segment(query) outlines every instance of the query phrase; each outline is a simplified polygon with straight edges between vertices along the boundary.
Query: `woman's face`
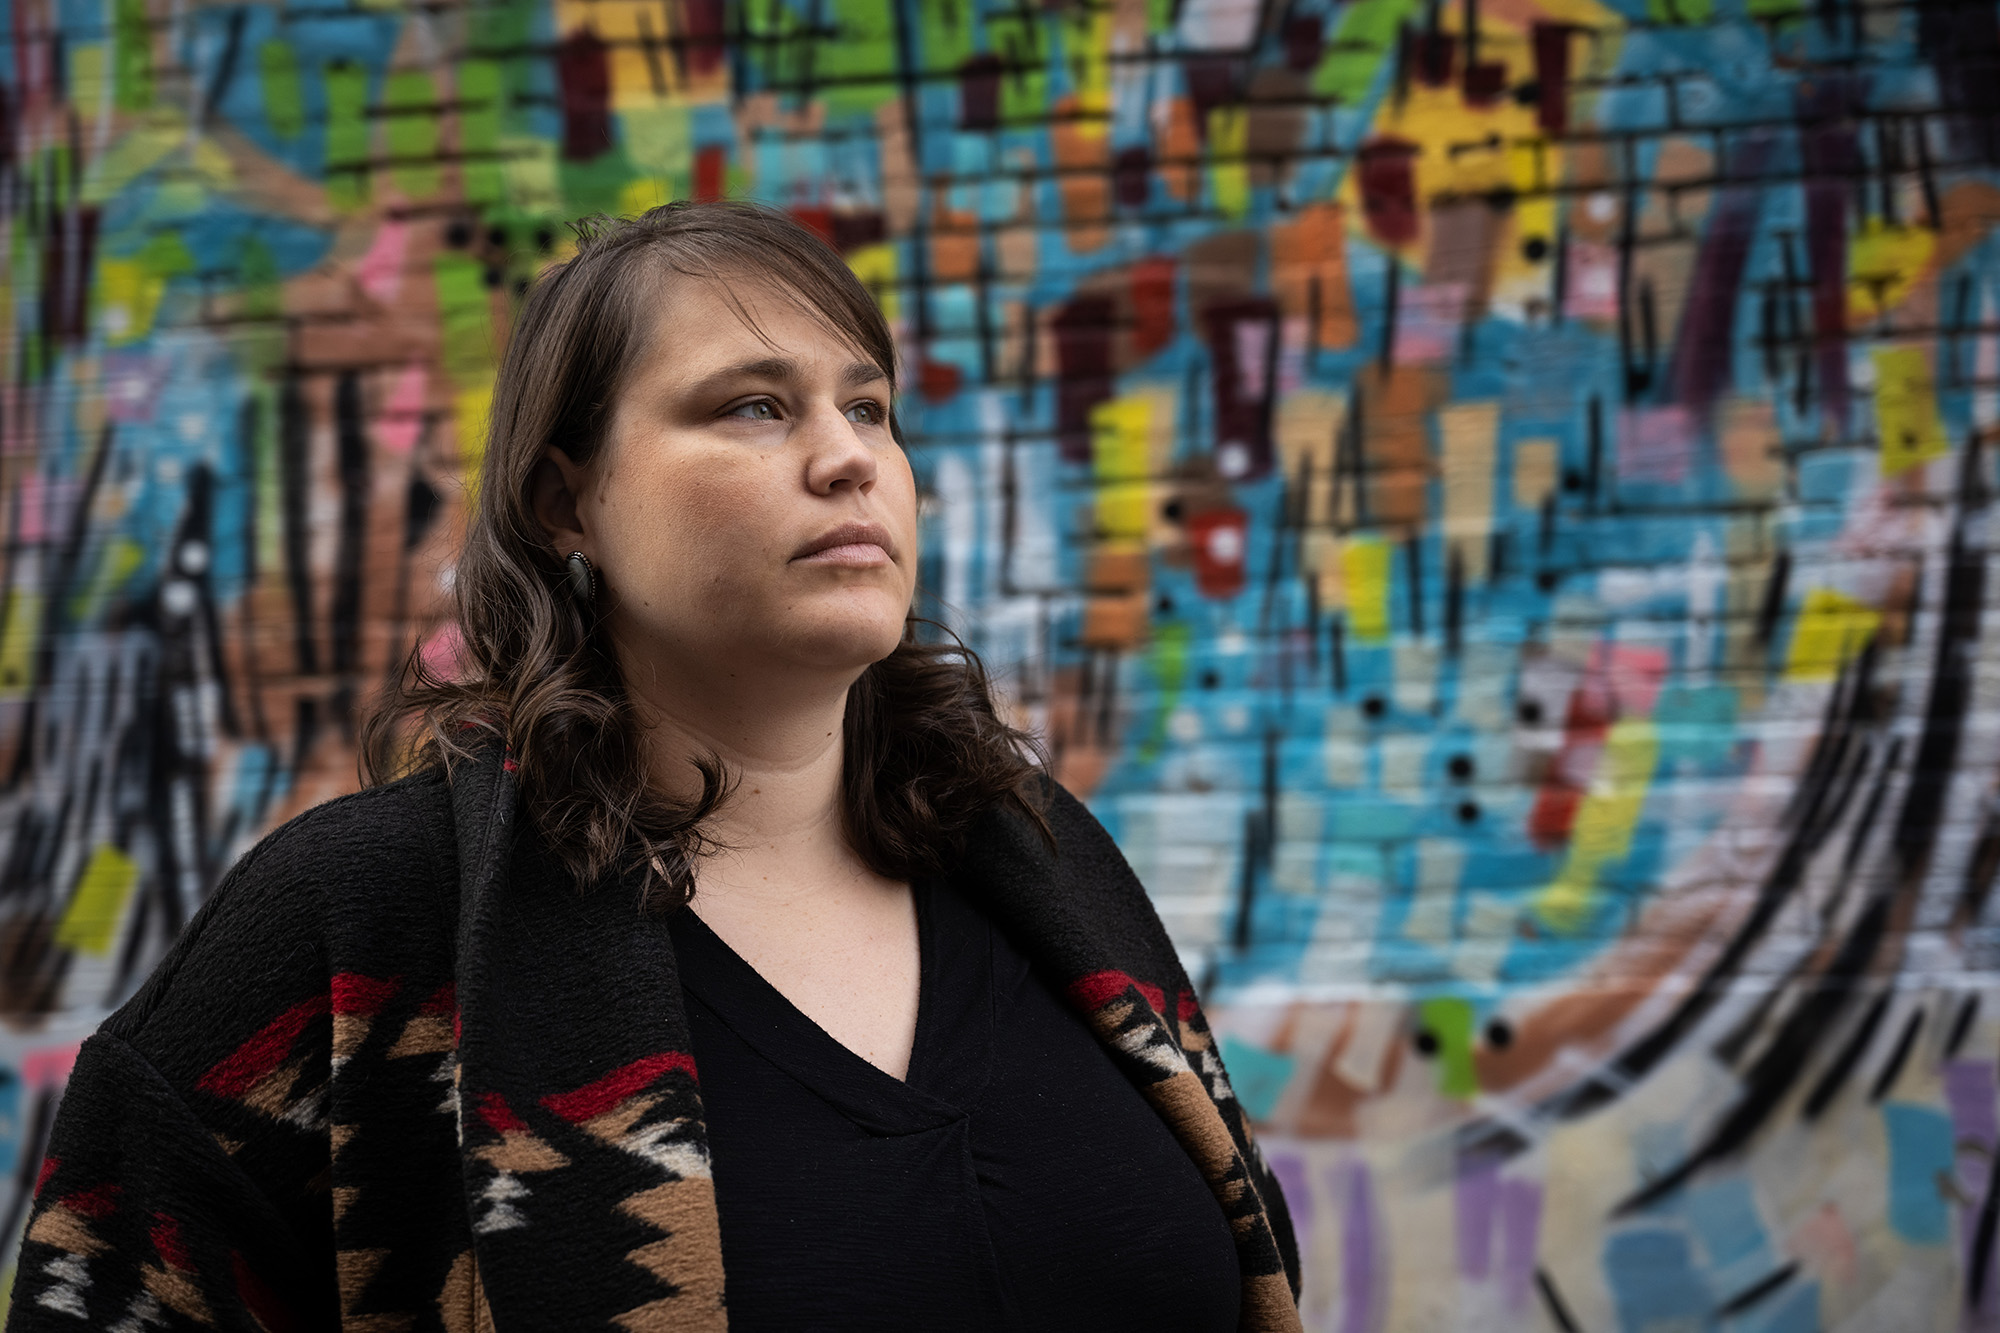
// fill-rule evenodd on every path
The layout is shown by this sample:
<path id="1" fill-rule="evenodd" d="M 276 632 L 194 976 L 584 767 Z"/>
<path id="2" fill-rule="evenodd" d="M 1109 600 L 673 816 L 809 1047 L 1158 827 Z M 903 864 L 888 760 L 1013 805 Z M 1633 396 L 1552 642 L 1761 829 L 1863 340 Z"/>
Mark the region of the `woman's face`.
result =
<path id="1" fill-rule="evenodd" d="M 755 329 L 716 282 L 682 277 L 665 284 L 651 340 L 619 398 L 605 444 L 580 476 L 559 459 L 577 499 L 579 546 L 596 569 L 622 665 L 634 689 L 691 671 L 749 679 L 778 670 L 857 674 L 895 649 L 912 601 L 918 557 L 915 485 L 907 459 L 889 432 L 890 384 L 881 369 L 769 284 L 747 279 L 732 284 Z"/>

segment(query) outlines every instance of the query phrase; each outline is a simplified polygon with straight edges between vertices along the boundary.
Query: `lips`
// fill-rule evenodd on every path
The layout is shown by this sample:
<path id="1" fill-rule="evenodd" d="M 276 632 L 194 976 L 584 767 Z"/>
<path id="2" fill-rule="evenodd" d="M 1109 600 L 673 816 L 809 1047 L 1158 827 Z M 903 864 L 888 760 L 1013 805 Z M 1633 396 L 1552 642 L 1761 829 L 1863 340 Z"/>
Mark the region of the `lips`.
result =
<path id="1" fill-rule="evenodd" d="M 836 527 L 805 543 L 791 558 L 795 561 L 811 561 L 816 563 L 863 564 L 886 563 L 893 559 L 894 552 L 888 531 L 876 523 L 850 522 Z"/>

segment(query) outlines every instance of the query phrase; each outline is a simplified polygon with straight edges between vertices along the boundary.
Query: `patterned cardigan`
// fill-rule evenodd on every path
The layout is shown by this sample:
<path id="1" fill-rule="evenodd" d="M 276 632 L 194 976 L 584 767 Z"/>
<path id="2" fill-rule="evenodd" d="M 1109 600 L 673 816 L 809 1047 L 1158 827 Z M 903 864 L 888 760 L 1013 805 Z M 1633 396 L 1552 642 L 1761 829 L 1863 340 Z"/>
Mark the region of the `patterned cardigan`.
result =
<path id="1" fill-rule="evenodd" d="M 531 836 L 517 839 L 513 766 L 496 751 L 446 777 L 436 770 L 319 806 L 265 839 L 237 864 L 149 982 L 83 1046 L 53 1131 L 13 1284 L 11 1330 L 340 1329 L 352 1333 L 613 1328 L 634 1332 L 725 1329 L 724 1268 L 696 1074 L 666 922 L 614 885 L 578 893 Z M 1205 1175 L 1233 1228 L 1242 1276 L 1242 1329 L 1296 1330 L 1297 1255 L 1283 1198 L 1253 1144 L 1201 1013 L 1151 904 L 1107 834 L 1075 799 L 1056 787 L 1049 812 L 1057 854 L 1015 814 L 991 814 L 976 832 L 959 883 L 1066 993 Z"/>

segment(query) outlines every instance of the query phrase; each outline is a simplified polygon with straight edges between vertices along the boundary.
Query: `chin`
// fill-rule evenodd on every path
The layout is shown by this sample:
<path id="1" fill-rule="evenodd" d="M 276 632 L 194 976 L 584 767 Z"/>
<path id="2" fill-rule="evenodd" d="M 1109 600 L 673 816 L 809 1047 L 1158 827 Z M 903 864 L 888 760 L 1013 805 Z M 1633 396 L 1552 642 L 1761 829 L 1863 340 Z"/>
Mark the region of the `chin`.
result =
<path id="1" fill-rule="evenodd" d="M 795 624 L 785 636 L 790 654 L 794 659 L 831 670 L 838 669 L 859 671 L 891 654 L 902 640 L 904 629 L 904 616 L 881 614 L 858 615 L 850 613 L 816 617 L 806 623 Z"/>

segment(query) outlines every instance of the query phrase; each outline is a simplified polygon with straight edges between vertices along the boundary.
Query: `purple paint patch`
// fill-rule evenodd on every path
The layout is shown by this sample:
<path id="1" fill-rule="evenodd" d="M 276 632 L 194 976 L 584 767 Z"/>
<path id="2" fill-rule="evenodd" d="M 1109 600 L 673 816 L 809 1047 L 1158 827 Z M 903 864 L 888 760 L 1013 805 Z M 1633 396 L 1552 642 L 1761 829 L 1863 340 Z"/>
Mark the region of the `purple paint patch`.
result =
<path id="1" fill-rule="evenodd" d="M 1375 1209 L 1370 1172 L 1364 1162 L 1354 1161 L 1347 1164 L 1346 1201 L 1343 1220 L 1344 1240 L 1342 1272 L 1342 1316 L 1339 1333 L 1371 1333 L 1376 1324 L 1376 1280 L 1380 1267 L 1375 1226 Z"/>
<path id="2" fill-rule="evenodd" d="M 1694 459 L 1696 427 L 1693 414 L 1684 406 L 1633 409 L 1624 413 L 1619 434 L 1617 458 L 1618 474 L 1621 480 L 1673 484 L 1684 480 Z"/>
<path id="3" fill-rule="evenodd" d="M 1314 1220 L 1312 1198 L 1304 1159 L 1296 1154 L 1285 1152 L 1267 1152 L 1267 1163 L 1278 1184 L 1292 1222 L 1299 1249 L 1302 1254 L 1309 1251 Z"/>
<path id="4" fill-rule="evenodd" d="M 1990 1184 L 1993 1162 L 1990 1153 L 2000 1132 L 2000 1123 L 1996 1122 L 1996 1081 L 1993 1061 L 1959 1061 L 1948 1062 L 1943 1069 L 1946 1102 L 1949 1106 L 1958 1153 L 1956 1173 L 1961 1193 L 1970 1202 L 1961 1208 L 1961 1231 L 1964 1248 L 1964 1271 L 1969 1274 L 1974 1270 L 1979 1213 Z M 2000 1310 L 2000 1293 L 1996 1293 L 1996 1284 L 1989 1279 L 1982 1292 L 1976 1313 L 1989 1316 Z M 1975 1156 L 1964 1150 L 1974 1144 L 1989 1151 Z M 1994 1272 L 1993 1262 L 2000 1255 L 1988 1254 L 1987 1272 Z"/>
<path id="5" fill-rule="evenodd" d="M 1458 1263 L 1462 1275 L 1471 1279 L 1484 1279 L 1491 1269 L 1493 1228 L 1500 1183 L 1498 1162 L 1489 1157 L 1461 1160 L 1456 1186 L 1456 1222 Z"/>
<path id="6" fill-rule="evenodd" d="M 1498 1227 L 1502 1244 L 1499 1271 L 1503 1301 L 1509 1311 L 1520 1311 L 1528 1305 L 1537 1259 L 1539 1224 L 1543 1199 L 1543 1187 L 1530 1181 L 1512 1179 L 1501 1182 L 1498 1194 Z"/>

